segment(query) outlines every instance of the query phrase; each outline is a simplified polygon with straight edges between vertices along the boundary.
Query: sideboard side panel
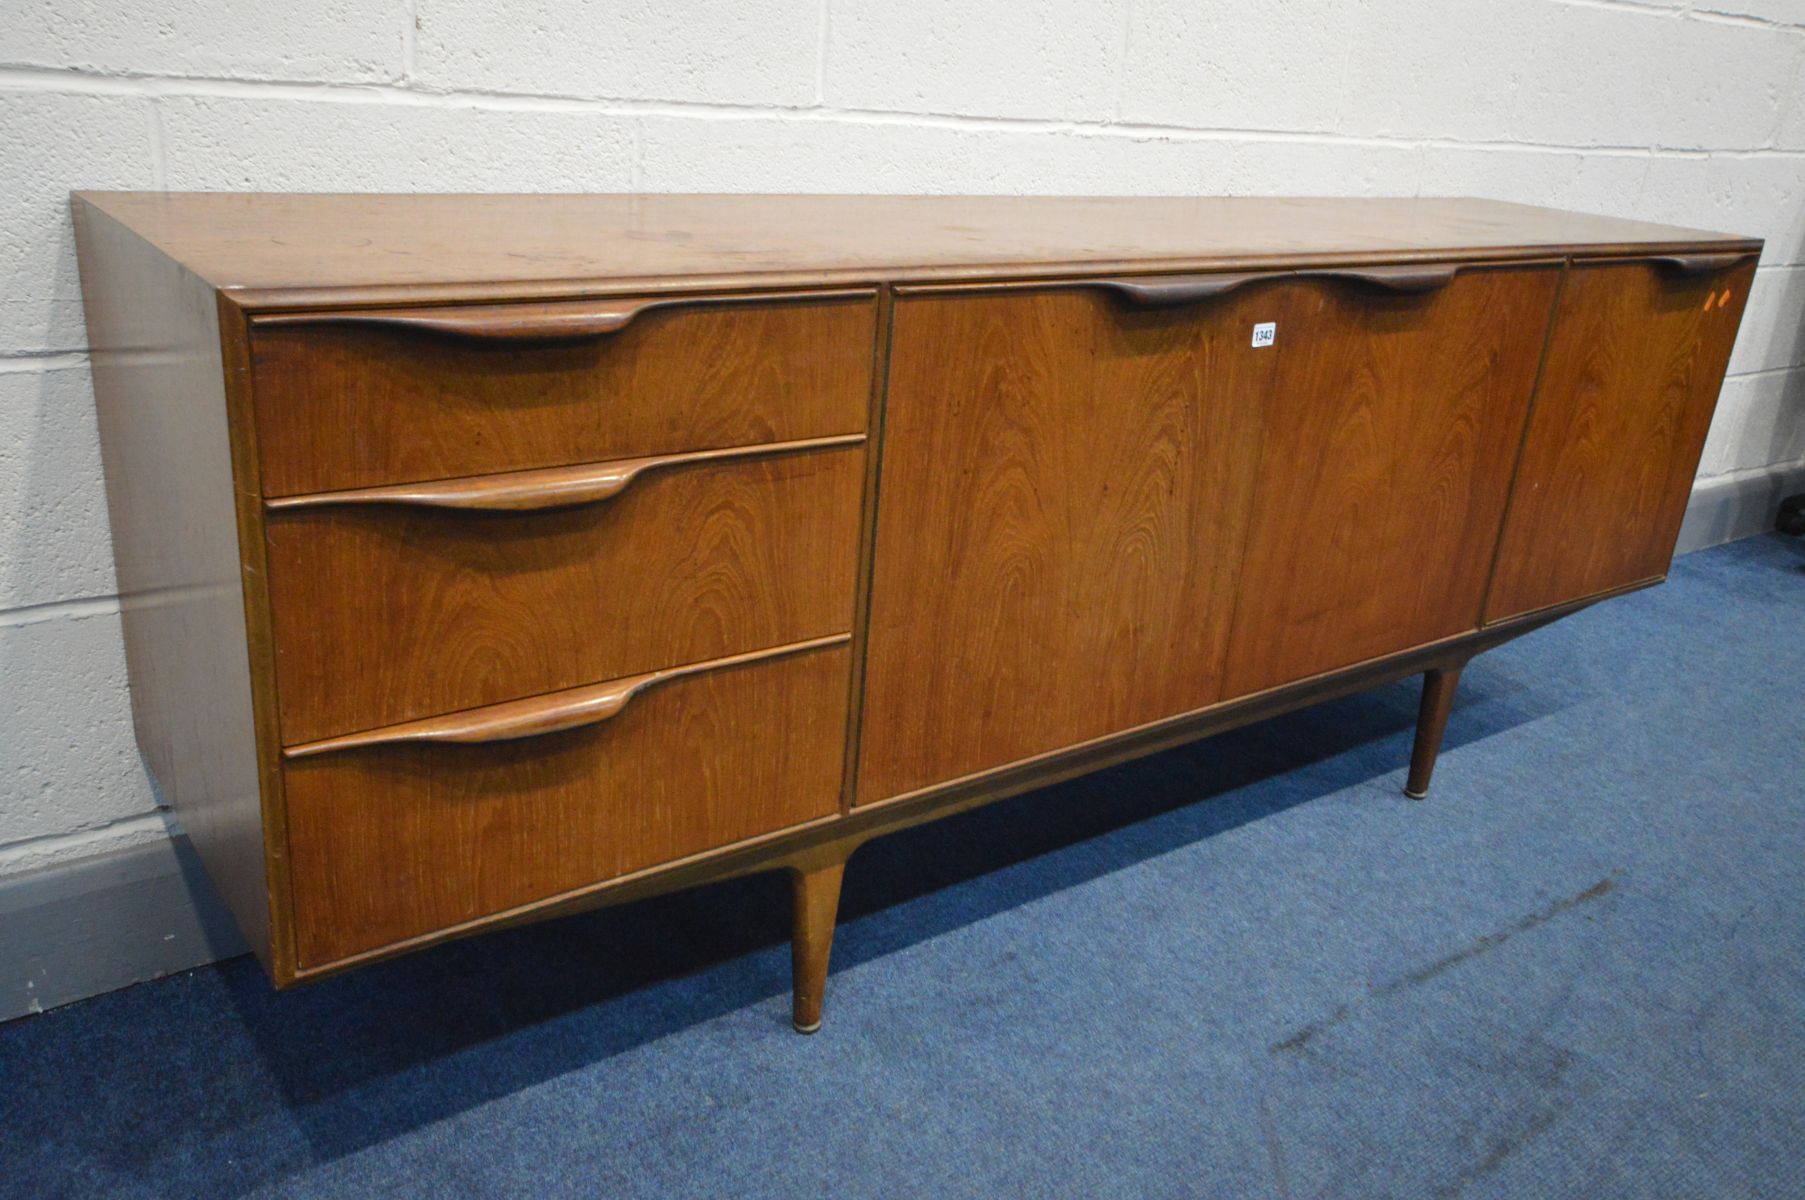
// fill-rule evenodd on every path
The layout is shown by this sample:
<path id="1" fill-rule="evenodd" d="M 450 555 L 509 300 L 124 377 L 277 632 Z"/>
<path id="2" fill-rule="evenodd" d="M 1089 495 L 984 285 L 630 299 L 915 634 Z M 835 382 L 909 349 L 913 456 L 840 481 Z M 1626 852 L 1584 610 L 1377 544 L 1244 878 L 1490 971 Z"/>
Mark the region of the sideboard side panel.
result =
<path id="1" fill-rule="evenodd" d="M 74 212 L 134 723 L 141 752 L 164 801 L 171 805 L 253 950 L 279 980 L 285 976 L 272 932 L 245 607 L 217 296 L 214 290 L 79 197 Z"/>
<path id="2" fill-rule="evenodd" d="M 1753 258 L 1732 270 L 1688 276 L 1648 260 L 1575 263 L 1564 288 L 1502 535 L 1485 614 L 1490 622 L 1659 578 L 1668 568 L 1753 275 Z"/>

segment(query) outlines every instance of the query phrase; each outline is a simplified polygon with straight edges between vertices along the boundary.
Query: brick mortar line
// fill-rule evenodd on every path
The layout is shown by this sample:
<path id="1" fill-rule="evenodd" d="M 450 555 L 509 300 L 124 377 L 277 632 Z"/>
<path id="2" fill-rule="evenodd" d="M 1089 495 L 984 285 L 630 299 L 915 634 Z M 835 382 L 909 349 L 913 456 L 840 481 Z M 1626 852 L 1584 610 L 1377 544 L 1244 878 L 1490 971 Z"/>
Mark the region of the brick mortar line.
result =
<path id="1" fill-rule="evenodd" d="M 1688 0 L 1684 6 L 1672 6 L 1638 0 L 1553 0 L 1567 7 L 1582 7 L 1672 20 L 1731 25 L 1755 28 L 1784 34 L 1805 32 L 1805 23 L 1782 21 L 1749 13 L 1737 13 L 1697 8 L 1692 0 Z"/>
<path id="2" fill-rule="evenodd" d="M 402 7 L 401 54 L 401 69 L 400 80 L 411 81 L 417 68 L 418 0 L 408 0 Z"/>
<path id="3" fill-rule="evenodd" d="M 115 594 L 109 594 L 11 606 L 0 606 L 0 630 L 25 627 L 49 622 L 80 620 L 98 616 L 118 615 L 121 610 L 121 599 Z"/>
<path id="4" fill-rule="evenodd" d="M 87 365 L 90 356 L 86 348 L 67 350 L 50 350 L 42 352 L 0 352 L 0 375 L 13 374 L 38 374 L 77 368 Z"/>
<path id="5" fill-rule="evenodd" d="M 1738 380 L 1756 379 L 1768 376 L 1805 372 L 1805 361 L 1774 367 L 1769 367 L 1731 373 L 1727 373 L 1724 380 L 1726 386 L 1731 382 Z"/>
<path id="6" fill-rule="evenodd" d="M 820 0 L 820 16 L 818 21 L 814 89 L 814 107 L 825 107 L 826 101 L 828 59 L 831 37 L 831 0 Z"/>
<path id="7" fill-rule="evenodd" d="M 1805 468 L 1805 458 L 1795 458 L 1749 467 L 1741 467 L 1711 475 L 1698 475 L 1694 481 L 1694 490 L 1701 484 L 1726 480 L 1744 476 L 1753 476 L 1763 474 L 1776 474 L 1800 468 Z"/>
<path id="8" fill-rule="evenodd" d="M 1639 2 L 1635 0 L 1553 0 L 1553 2 L 1569 7 L 1579 7 L 1624 12 L 1630 14 L 1677 20 L 1685 17 L 1685 10 L 1679 7 Z"/>
<path id="9" fill-rule="evenodd" d="M 1805 35 L 1805 24 L 1777 21 L 1751 14 L 1736 14 L 1689 8 L 1684 15 L 1686 19 L 1711 24 L 1721 24 L 1760 29 L 1786 35 Z"/>
<path id="10" fill-rule="evenodd" d="M 1601 143 L 1597 144 L 1383 134 L 1353 134 L 1334 131 L 1193 126 L 1072 118 L 985 116 L 937 112 L 604 97 L 475 89 L 442 89 L 395 81 L 308 81 L 126 73 L 95 73 L 72 69 L 0 66 L 0 91 L 81 96 L 117 96 L 159 99 L 265 100 L 501 111 L 587 113 L 592 115 L 706 121 L 775 120 L 829 124 L 894 125 L 903 127 L 1147 140 L 1300 143 L 1414 149 L 1452 149 L 1643 158 L 1805 158 L 1805 147 L 1749 146 L 1679 147 Z"/>

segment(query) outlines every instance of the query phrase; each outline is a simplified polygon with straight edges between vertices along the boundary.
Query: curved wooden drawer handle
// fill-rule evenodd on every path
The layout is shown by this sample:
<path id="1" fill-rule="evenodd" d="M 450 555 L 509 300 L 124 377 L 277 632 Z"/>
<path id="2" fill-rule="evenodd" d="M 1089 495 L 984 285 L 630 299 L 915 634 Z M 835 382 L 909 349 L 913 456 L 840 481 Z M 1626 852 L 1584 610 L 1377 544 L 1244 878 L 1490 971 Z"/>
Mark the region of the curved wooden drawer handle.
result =
<path id="1" fill-rule="evenodd" d="M 1435 291 L 1447 285 L 1460 270 L 1459 264 L 1438 264 L 1310 269 L 1291 271 L 1104 278 L 1073 281 L 1073 285 L 1103 288 L 1142 308 L 1175 307 L 1214 298 L 1262 281 L 1307 278 L 1347 280 L 1393 292 L 1414 294 Z"/>
<path id="2" fill-rule="evenodd" d="M 295 759 L 346 750 L 416 743 L 482 744 L 528 738 L 598 724 L 619 715 L 635 697 L 651 687 L 672 680 L 731 667 L 785 657 L 849 642 L 851 634 L 839 634 L 650 672 L 609 681 L 286 747 L 284 758 Z"/>
<path id="3" fill-rule="evenodd" d="M 1715 273 L 1743 263 L 1752 257 L 1747 251 L 1729 253 L 1657 256 L 1649 260 L 1671 273 L 1680 276 L 1695 276 Z"/>
<path id="4" fill-rule="evenodd" d="M 1138 307 L 1159 308 L 1190 304 L 1226 294 L 1256 282 L 1287 277 L 1291 272 L 1261 272 L 1259 273 L 1108 277 L 1073 281 L 1072 286 L 1101 288 L 1119 296 Z"/>
<path id="5" fill-rule="evenodd" d="M 1417 294 L 1435 291 L 1447 286 L 1460 271 L 1459 264 L 1414 264 L 1365 268 L 1333 268 L 1302 270 L 1296 273 L 1299 278 L 1319 278 L 1345 280 L 1397 293 Z"/>
<path id="6" fill-rule="evenodd" d="M 665 296 L 606 299 L 540 304 L 501 304 L 264 314 L 255 319 L 255 325 L 344 325 L 418 332 L 474 342 L 509 344 L 550 344 L 588 340 L 617 332 L 642 315 L 655 309 L 740 303 L 828 301 L 872 296 L 868 288 L 798 293 L 715 296 Z"/>
<path id="7" fill-rule="evenodd" d="M 548 510 L 595 503 L 616 497 L 645 472 L 708 462 L 788 454 L 855 445 L 866 441 L 864 433 L 655 456 L 562 467 L 271 498 L 264 505 L 271 511 L 346 505 L 387 505 L 496 512 Z"/>

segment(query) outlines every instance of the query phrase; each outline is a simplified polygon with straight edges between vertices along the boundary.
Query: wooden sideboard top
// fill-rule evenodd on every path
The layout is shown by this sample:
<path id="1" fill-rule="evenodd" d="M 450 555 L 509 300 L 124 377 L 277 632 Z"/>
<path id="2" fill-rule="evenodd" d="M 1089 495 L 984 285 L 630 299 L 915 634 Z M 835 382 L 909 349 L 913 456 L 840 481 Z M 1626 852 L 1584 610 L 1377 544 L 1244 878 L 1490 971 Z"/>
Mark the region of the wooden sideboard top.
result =
<path id="1" fill-rule="evenodd" d="M 1516 258 L 1556 254 L 1756 251 L 1760 239 L 1478 199 L 1134 198 L 988 196 L 335 194 L 81 192 L 76 204 L 111 217 L 204 280 L 254 307 L 484 297 L 530 298 L 626 291 L 644 287 L 805 286 L 854 281 L 1036 277 L 1124 270 L 1200 270 L 1421 259 Z"/>

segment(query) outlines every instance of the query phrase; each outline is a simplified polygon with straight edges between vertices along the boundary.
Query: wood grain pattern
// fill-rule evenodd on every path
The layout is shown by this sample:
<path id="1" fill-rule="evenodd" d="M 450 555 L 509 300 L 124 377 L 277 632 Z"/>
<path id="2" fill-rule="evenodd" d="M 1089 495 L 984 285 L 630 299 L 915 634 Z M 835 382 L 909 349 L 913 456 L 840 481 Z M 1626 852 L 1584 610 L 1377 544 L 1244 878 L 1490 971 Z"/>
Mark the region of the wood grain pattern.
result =
<path id="1" fill-rule="evenodd" d="M 425 510 L 385 506 L 283 510 L 270 513 L 267 531 L 284 743 L 292 744 L 850 630 L 865 455 L 856 447 L 702 464 L 655 473 L 607 505 L 515 514 Z"/>
<path id="2" fill-rule="evenodd" d="M 1476 626 L 1559 275 L 1558 267 L 1465 271 L 1440 292 L 1401 296 L 1335 282 L 1286 283 L 1278 311 L 1278 355 L 1227 664 L 1225 695 L 1243 695 L 1446 636 Z"/>
<path id="3" fill-rule="evenodd" d="M 1404 794 L 1413 799 L 1425 799 L 1427 795 L 1464 664 L 1456 664 L 1451 666 L 1435 668 L 1425 672 L 1414 741 Z"/>
<path id="4" fill-rule="evenodd" d="M 841 634 L 704 661 L 682 664 L 609 681 L 287 747 L 283 756 L 291 760 L 329 753 L 410 744 L 461 745 L 495 743 L 535 737 L 592 726 L 615 718 L 648 689 L 693 675 L 740 666 L 849 642 L 851 634 Z"/>
<path id="5" fill-rule="evenodd" d="M 831 283 L 1237 269 L 1250 266 L 1502 258 L 1550 254 L 1750 249 L 1759 242 L 1703 231 L 1476 199 L 1414 198 L 623 195 L 259 195 L 152 193 L 84 193 L 204 278 L 258 306 L 570 296 L 641 287 L 812 286 Z"/>
<path id="6" fill-rule="evenodd" d="M 75 201 L 139 742 L 253 944 L 280 985 L 481 929 L 775 866 L 797 873 L 795 1002 L 802 1025 L 818 1020 L 840 863 L 864 839 L 1405 674 L 1430 674 L 1410 787 L 1425 785 L 1459 666 L 1476 652 L 1664 572 L 1760 243 L 1753 239 L 1478 201 L 895 197 L 275 197 L 98 194 Z M 1254 350 L 1248 326 L 1271 320 L 1277 345 Z"/>
<path id="7" fill-rule="evenodd" d="M 1602 596 L 1500 622 L 1439 642 L 1248 697 L 1224 701 L 1205 709 L 1111 735 L 875 804 L 862 805 L 845 814 L 761 835 L 585 885 L 502 912 L 488 914 L 300 970 L 297 978 L 308 981 L 486 930 L 555 917 L 757 872 L 797 868 L 848 854 L 862 842 L 1302 708 L 1391 682 L 1441 666 L 1451 666 L 1596 603 Z M 1628 593 L 1651 585 L 1644 582 L 1623 590 Z"/>
<path id="8" fill-rule="evenodd" d="M 1055 751 L 1042 756 L 854 809 L 844 816 L 728 846 L 524 906 L 498 918 L 498 924 L 516 924 L 637 899 L 706 882 L 781 868 L 797 869 L 849 853 L 865 841 L 1294 711 L 1435 669 L 1450 667 L 1600 601 L 1599 597 L 1514 618 L 1438 642 L 1247 697 L 1223 701 L 1211 707 Z M 316 978 L 487 928 L 483 923 L 453 926 L 306 973 Z"/>
<path id="9" fill-rule="evenodd" d="M 870 621 L 858 799 L 867 802 L 1208 704 L 1216 698 L 1266 388 L 1274 357 L 1249 346 L 1248 327 L 1271 299 L 1257 286 L 1195 310 L 1136 310 L 1094 290 L 900 297 L 895 312 Z"/>
<path id="10" fill-rule="evenodd" d="M 268 591 L 269 573 L 251 385 L 248 315 L 223 293 L 216 296 L 234 484 L 237 533 L 246 635 L 246 645 L 261 808 L 260 815 L 271 932 L 269 967 L 279 984 L 296 978 L 295 928 L 289 867 L 285 790 L 281 770 L 281 739 L 275 667 L 275 637 Z"/>
<path id="11" fill-rule="evenodd" d="M 402 746 L 352 751 L 290 761 L 285 768 L 301 963 L 310 968 L 673 860 L 837 813 L 849 660 L 844 645 L 694 676 L 654 689 L 607 724 L 521 741 L 471 746 Z"/>
<path id="12" fill-rule="evenodd" d="M 846 861 L 844 856 L 833 855 L 792 868 L 792 1024 L 799 1033 L 812 1033 L 819 1030 L 837 911 Z"/>
<path id="13" fill-rule="evenodd" d="M 1666 574 L 1754 272 L 1753 259 L 1727 270 L 1719 263 L 1689 272 L 1638 262 L 1575 264 L 1566 284 L 1521 457 L 1485 615 L 1494 620 Z"/>
<path id="14" fill-rule="evenodd" d="M 253 328 L 257 418 L 266 495 L 282 496 L 863 432 L 869 387 L 874 305 L 869 292 L 860 299 L 709 304 L 657 309 L 606 338 L 559 344 L 476 343 L 403 329 L 354 325 L 256 324 Z"/>
<path id="15" fill-rule="evenodd" d="M 613 499 L 648 472 L 740 459 L 862 444 L 866 438 L 862 433 L 833 437 L 698 451 L 555 468 L 273 498 L 264 503 L 269 511 L 364 505 L 381 505 L 487 512 L 532 512 L 586 505 Z"/>
<path id="16" fill-rule="evenodd" d="M 240 567 L 238 475 L 256 467 L 228 418 L 235 416 L 222 349 L 220 309 L 216 294 L 109 217 L 77 201 L 74 213 L 132 709 L 138 745 L 164 799 L 173 807 L 250 947 L 274 976 L 285 979 L 283 905 L 271 903 L 272 878 L 279 866 L 283 832 L 277 827 L 266 859 L 265 805 L 280 802 L 260 787 L 258 730 L 247 628 L 247 589 L 253 579 Z"/>
<path id="17" fill-rule="evenodd" d="M 1735 252 L 1656 255 L 1647 260 L 1669 271 L 1684 275 L 1714 274 L 1741 265 L 1753 266 L 1754 254 L 1744 251 Z"/>
<path id="18" fill-rule="evenodd" d="M 1255 283 L 1302 278 L 1338 279 L 1393 292 L 1412 294 L 1438 290 L 1451 282 L 1461 268 L 1455 263 L 1425 263 L 1396 266 L 1325 268 L 1298 271 L 1180 275 L 1101 277 L 1072 280 L 1068 286 L 1102 288 L 1142 307 L 1186 305 L 1221 296 Z"/>
<path id="19" fill-rule="evenodd" d="M 861 504 L 861 539 L 853 622 L 851 696 L 846 733 L 841 800 L 841 815 L 851 812 L 856 796 L 858 751 L 863 720 L 872 570 L 875 555 L 879 476 L 882 456 L 885 403 L 887 395 L 895 288 L 886 285 L 879 288 L 878 309 L 878 335 L 874 355 L 872 387 L 867 428 L 866 472 Z"/>
<path id="20" fill-rule="evenodd" d="M 473 305 L 446 307 L 358 309 L 338 311 L 272 313 L 260 321 L 265 328 L 287 325 L 345 325 L 423 333 L 479 342 L 546 344 L 588 340 L 616 333 L 644 314 L 655 310 L 695 305 L 696 299 L 680 294 L 596 299 L 566 303 Z M 870 299 L 867 289 L 811 292 L 814 300 Z M 767 303 L 767 294 L 711 297 L 708 304 Z"/>

